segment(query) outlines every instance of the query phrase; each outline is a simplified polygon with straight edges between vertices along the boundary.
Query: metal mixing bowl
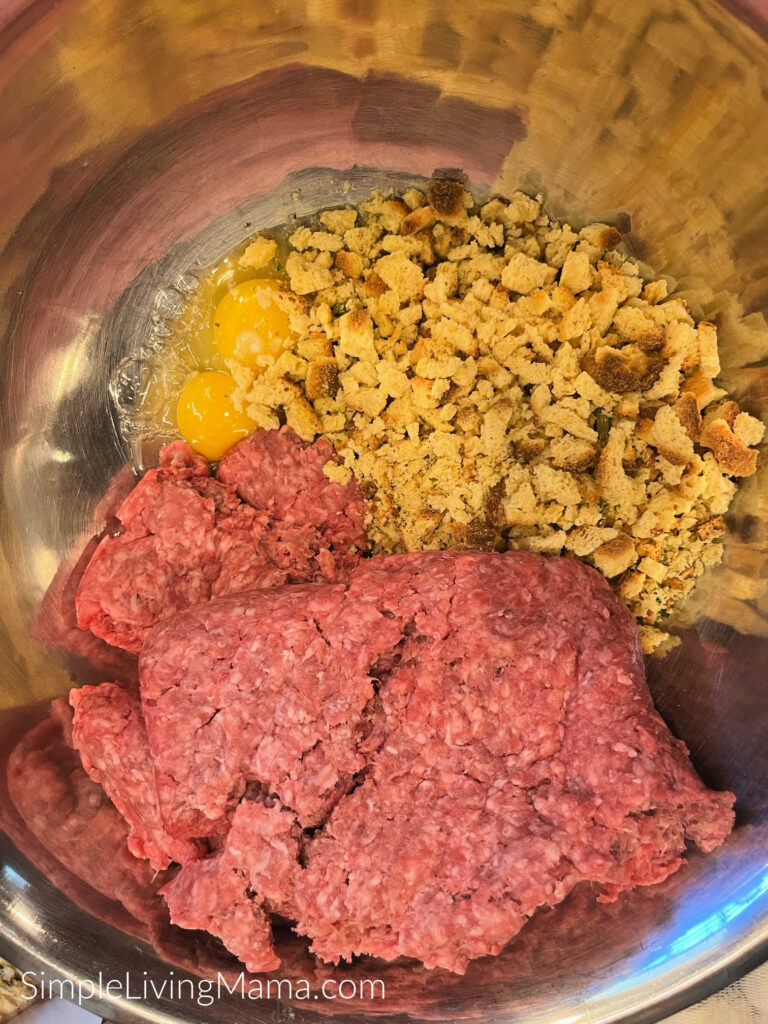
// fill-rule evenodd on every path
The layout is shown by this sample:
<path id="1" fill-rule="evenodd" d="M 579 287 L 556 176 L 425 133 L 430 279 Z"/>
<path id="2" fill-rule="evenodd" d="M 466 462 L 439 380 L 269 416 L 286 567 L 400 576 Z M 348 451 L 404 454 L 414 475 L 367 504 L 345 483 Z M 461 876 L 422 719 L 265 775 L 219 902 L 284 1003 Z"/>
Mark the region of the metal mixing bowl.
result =
<path id="1" fill-rule="evenodd" d="M 82 542 L 103 492 L 133 453 L 119 433 L 108 385 L 121 361 L 148 338 L 158 288 L 169 304 L 187 275 L 249 232 L 322 205 L 357 197 L 372 182 L 460 167 L 481 190 L 545 189 L 553 211 L 619 224 L 637 255 L 676 281 L 696 312 L 720 323 L 724 384 L 754 414 L 768 408 L 767 278 L 768 50 L 764 0 L 631 0 L 266 0 L 253 6 L 242 0 L 5 0 L 0 7 L 0 232 L 4 249 L 0 396 L 2 480 L 0 571 L 0 752 L 6 753 L 44 700 L 99 672 L 83 662 L 69 664 L 29 634 L 30 624 L 61 561 Z M 602 908 L 577 894 L 555 913 L 538 915 L 502 956 L 474 964 L 463 979 L 401 965 L 350 967 L 387 981 L 384 1005 L 289 1007 L 231 997 L 205 1009 L 192 1001 L 106 999 L 97 1007 L 114 1019 L 194 1022 L 317 1018 L 316 1010 L 366 1017 L 584 1024 L 628 1019 L 648 1022 L 700 998 L 760 961 L 768 948 L 768 653 L 766 456 L 762 472 L 742 488 L 729 519 L 726 563 L 705 578 L 674 624 L 684 644 L 648 669 L 656 702 L 708 783 L 737 792 L 738 829 L 722 850 L 691 862 L 666 883 Z M 0 951 L 24 967 L 75 978 L 168 975 L 167 963 L 83 885 L 60 892 L 60 875 L 40 860 L 35 867 L 7 837 L 0 848 Z"/>

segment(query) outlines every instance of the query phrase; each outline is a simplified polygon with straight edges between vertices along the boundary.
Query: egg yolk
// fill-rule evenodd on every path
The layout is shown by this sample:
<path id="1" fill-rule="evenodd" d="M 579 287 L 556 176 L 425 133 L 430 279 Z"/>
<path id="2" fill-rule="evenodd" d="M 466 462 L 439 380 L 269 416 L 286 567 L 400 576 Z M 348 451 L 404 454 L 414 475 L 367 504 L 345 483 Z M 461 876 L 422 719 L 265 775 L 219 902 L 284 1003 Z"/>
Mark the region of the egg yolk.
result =
<path id="1" fill-rule="evenodd" d="M 233 405 L 232 394 L 236 383 L 228 373 L 207 371 L 194 375 L 187 383 L 178 400 L 176 414 L 178 429 L 183 437 L 193 449 L 212 461 L 220 459 L 230 447 L 253 432 L 256 425 L 246 413 L 238 411 Z"/>
<path id="2" fill-rule="evenodd" d="M 253 367 L 259 366 L 259 356 L 277 357 L 294 337 L 287 314 L 275 301 L 276 292 L 282 286 L 279 281 L 270 279 L 257 279 L 245 281 L 231 289 L 220 301 L 214 314 L 213 327 L 214 340 L 221 355 L 226 359 L 233 359 L 245 365 Z"/>

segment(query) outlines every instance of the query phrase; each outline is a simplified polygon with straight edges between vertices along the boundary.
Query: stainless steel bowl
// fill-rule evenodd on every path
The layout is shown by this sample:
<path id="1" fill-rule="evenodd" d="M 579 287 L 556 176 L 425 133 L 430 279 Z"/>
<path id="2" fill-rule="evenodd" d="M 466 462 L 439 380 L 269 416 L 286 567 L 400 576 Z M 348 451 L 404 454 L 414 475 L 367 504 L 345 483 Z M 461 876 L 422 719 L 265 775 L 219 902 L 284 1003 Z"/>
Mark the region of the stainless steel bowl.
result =
<path id="1" fill-rule="evenodd" d="M 763 0 L 632 0 L 442 0 L 268 0 L 253 6 L 241 0 L 142 0 L 6 0 L 0 7 L 0 232 L 4 248 L 0 397 L 2 476 L 0 572 L 0 751 L 6 752 L 44 700 L 100 672 L 82 661 L 67 664 L 28 630 L 59 564 L 90 533 L 96 504 L 133 453 L 118 431 L 108 385 L 121 361 L 149 337 L 154 296 L 163 287 L 170 303 L 185 274 L 256 228 L 356 194 L 377 179 L 461 167 L 480 189 L 545 188 L 554 211 L 620 223 L 636 253 L 676 281 L 696 312 L 719 320 L 726 386 L 755 414 L 768 408 L 767 311 L 768 17 Z M 730 516 L 726 564 L 706 577 L 675 623 L 683 646 L 648 668 L 655 700 L 708 782 L 738 794 L 738 830 L 720 852 L 691 862 L 665 884 L 600 908 L 578 894 L 556 913 L 539 915 L 500 957 L 474 964 L 463 979 L 401 965 L 357 965 L 346 972 L 386 980 L 385 1003 L 273 1004 L 228 997 L 210 1007 L 153 995 L 140 1002 L 116 996 L 89 1004 L 119 1020 L 182 1021 L 308 1020 L 330 1013 L 369 1017 L 584 1024 L 619 1020 L 650 1021 L 700 998 L 760 961 L 768 949 L 768 564 L 766 456 L 761 473 L 743 488 Z M 0 848 L 0 950 L 23 967 L 71 978 L 168 976 L 168 965 L 118 913 L 82 886 L 66 886 L 54 864 L 22 855 L 18 833 Z"/>

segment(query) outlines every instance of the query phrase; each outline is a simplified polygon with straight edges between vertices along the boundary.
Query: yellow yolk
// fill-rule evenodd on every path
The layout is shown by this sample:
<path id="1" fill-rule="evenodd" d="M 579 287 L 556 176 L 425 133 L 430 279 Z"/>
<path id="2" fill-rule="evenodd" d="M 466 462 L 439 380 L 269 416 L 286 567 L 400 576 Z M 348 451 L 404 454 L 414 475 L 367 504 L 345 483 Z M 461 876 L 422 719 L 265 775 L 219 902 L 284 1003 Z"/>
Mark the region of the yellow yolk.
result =
<path id="1" fill-rule="evenodd" d="M 213 333 L 218 350 L 225 360 L 232 359 L 251 367 L 259 366 L 259 356 L 277 356 L 295 336 L 291 330 L 288 316 L 274 299 L 281 284 L 278 280 L 257 279 L 245 281 L 231 289 L 221 300 L 214 314 Z"/>
<path id="2" fill-rule="evenodd" d="M 187 383 L 178 400 L 176 414 L 178 429 L 183 437 L 193 449 L 212 461 L 220 459 L 235 443 L 251 434 L 255 428 L 255 424 L 246 414 L 235 409 L 231 397 L 236 383 L 228 373 L 207 371 L 194 375 Z"/>

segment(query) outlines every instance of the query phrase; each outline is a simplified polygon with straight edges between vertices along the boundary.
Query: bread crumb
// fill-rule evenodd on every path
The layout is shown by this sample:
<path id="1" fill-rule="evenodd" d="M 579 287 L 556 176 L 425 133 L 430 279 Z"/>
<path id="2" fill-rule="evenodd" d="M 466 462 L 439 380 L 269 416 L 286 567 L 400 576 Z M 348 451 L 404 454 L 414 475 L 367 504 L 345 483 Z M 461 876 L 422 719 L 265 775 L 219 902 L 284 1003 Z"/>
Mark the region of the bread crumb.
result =
<path id="1" fill-rule="evenodd" d="M 741 412 L 734 418 L 733 431 L 737 439 L 744 445 L 750 447 L 760 444 L 765 434 L 765 426 L 761 421 L 745 412 Z"/>
<path id="2" fill-rule="evenodd" d="M 255 240 L 248 245 L 240 257 L 238 262 L 241 267 L 258 270 L 262 269 L 272 262 L 277 253 L 278 247 L 276 240 L 259 235 Z"/>
<path id="3" fill-rule="evenodd" d="M 716 418 L 704 426 L 701 433 L 700 442 L 703 447 L 712 449 L 716 460 L 730 474 L 741 477 L 751 476 L 755 473 L 757 461 L 757 451 L 747 447 L 731 429 L 726 420 L 722 418 Z"/>
<path id="4" fill-rule="evenodd" d="M 507 263 L 502 273 L 501 282 L 504 287 L 511 291 L 527 295 L 553 281 L 556 273 L 555 269 L 522 253 L 516 253 Z"/>
<path id="5" fill-rule="evenodd" d="M 330 459 L 323 467 L 323 472 L 327 478 L 333 482 L 345 485 L 351 480 L 353 475 L 351 470 L 345 465 L 337 463 Z"/>
<path id="6" fill-rule="evenodd" d="M 332 275 L 329 269 L 302 257 L 296 252 L 292 252 L 286 262 L 286 271 L 288 275 L 291 289 L 298 295 L 307 295 L 330 287 L 333 283 Z"/>
<path id="7" fill-rule="evenodd" d="M 616 577 L 625 571 L 636 562 L 638 557 L 633 539 L 624 533 L 619 533 L 616 537 L 602 544 L 592 552 L 592 560 L 595 566 L 608 578 Z"/>
<path id="8" fill-rule="evenodd" d="M 413 262 L 401 253 L 392 253 L 379 259 L 376 264 L 376 272 L 378 276 L 399 298 L 401 303 L 422 297 L 424 288 L 424 276 L 417 263 Z"/>
<path id="9" fill-rule="evenodd" d="M 642 649 L 645 654 L 654 654 L 657 656 L 663 656 L 675 647 L 680 645 L 682 642 L 680 638 L 655 627 L 647 625 L 640 625 L 639 630 Z"/>
<path id="10" fill-rule="evenodd" d="M 575 252 L 571 251 L 566 257 L 562 267 L 560 278 L 560 284 L 575 295 L 586 290 L 591 286 L 593 274 L 588 255 L 582 252 Z"/>
<path id="11" fill-rule="evenodd" d="M 320 216 L 320 223 L 331 233 L 342 235 L 347 231 L 353 228 L 357 221 L 358 213 L 355 209 L 346 208 L 342 209 L 325 210 Z"/>

